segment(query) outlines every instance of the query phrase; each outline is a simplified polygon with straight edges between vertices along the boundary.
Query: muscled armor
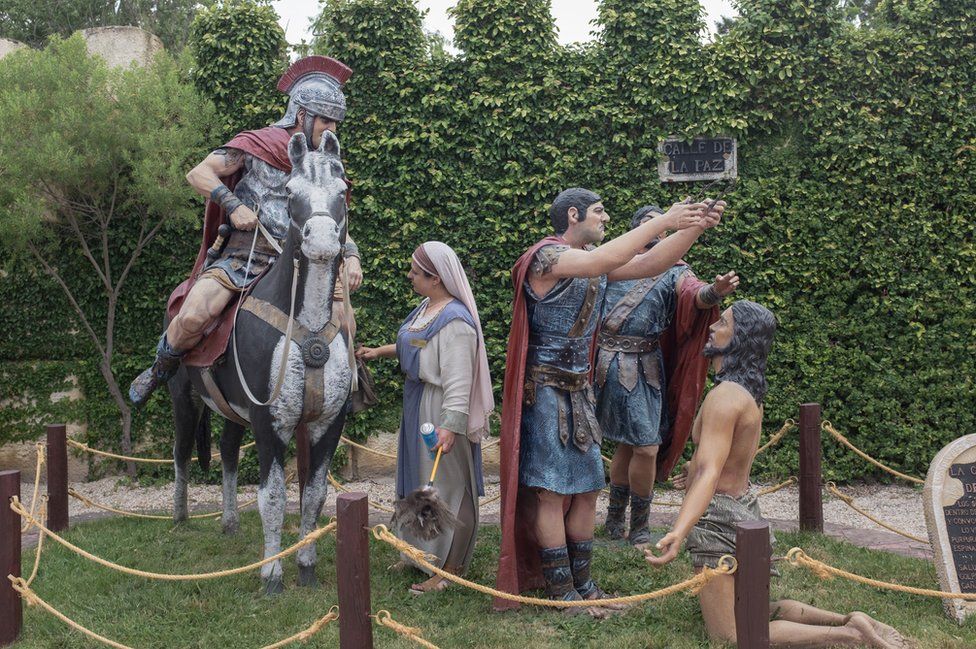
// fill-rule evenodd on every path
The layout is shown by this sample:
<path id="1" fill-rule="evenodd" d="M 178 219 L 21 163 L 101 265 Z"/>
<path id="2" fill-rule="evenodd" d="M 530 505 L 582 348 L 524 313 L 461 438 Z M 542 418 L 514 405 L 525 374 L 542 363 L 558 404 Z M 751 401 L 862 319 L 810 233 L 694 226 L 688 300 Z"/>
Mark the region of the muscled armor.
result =
<path id="1" fill-rule="evenodd" d="M 606 276 L 593 278 L 563 278 L 543 297 L 537 296 L 527 281 L 524 286 L 530 334 L 526 360 L 526 379 L 522 417 L 522 438 L 520 464 L 520 483 L 559 493 L 582 493 L 600 489 L 603 485 L 603 470 L 599 450 L 601 433 L 594 409 L 594 396 L 588 377 L 590 372 L 589 351 L 600 315 L 606 286 Z M 558 258 L 559 246 L 546 246 L 537 255 L 533 270 L 545 275 Z"/>

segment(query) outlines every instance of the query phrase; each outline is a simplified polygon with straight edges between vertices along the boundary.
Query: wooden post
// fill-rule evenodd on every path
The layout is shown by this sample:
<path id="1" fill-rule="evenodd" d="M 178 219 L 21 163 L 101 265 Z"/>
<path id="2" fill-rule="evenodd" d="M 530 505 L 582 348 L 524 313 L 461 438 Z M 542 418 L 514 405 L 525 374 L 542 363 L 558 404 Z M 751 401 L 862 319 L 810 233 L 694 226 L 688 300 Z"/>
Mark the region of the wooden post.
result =
<path id="1" fill-rule="evenodd" d="M 299 486 L 299 494 L 300 510 L 303 499 L 304 490 L 308 475 L 310 447 L 309 442 L 308 429 L 306 423 L 300 423 L 296 429 L 296 457 Z"/>
<path id="2" fill-rule="evenodd" d="M 338 494 L 336 505 L 338 527 L 337 532 L 336 556 L 337 584 L 340 615 L 340 649 L 373 649 L 370 585 L 368 521 L 368 497 L 364 492 Z"/>
<path id="3" fill-rule="evenodd" d="M 67 451 L 66 438 L 66 426 L 61 424 L 46 425 L 47 439 L 47 487 L 48 495 L 47 516 L 47 527 L 54 532 L 66 531 L 69 525 L 68 506 Z"/>
<path id="4" fill-rule="evenodd" d="M 809 403 L 800 405 L 799 417 L 800 421 L 799 494 L 799 526 L 802 531 L 812 531 L 823 533 L 822 479 L 821 464 L 821 412 L 820 405 L 816 403 Z"/>
<path id="5" fill-rule="evenodd" d="M 735 605 L 736 645 L 741 649 L 768 649 L 770 645 L 769 636 L 770 543 L 769 536 L 769 524 L 765 521 L 746 521 L 736 525 L 736 551 L 737 569 L 735 575 Z"/>
<path id="6" fill-rule="evenodd" d="M 13 588 L 7 576 L 11 575 L 21 577 L 21 517 L 10 509 L 10 501 L 15 496 L 20 497 L 20 485 L 21 479 L 19 471 L 1 471 L 0 476 L 0 645 L 8 645 L 16 641 L 21 631 L 23 618 L 23 609 L 21 597 Z"/>

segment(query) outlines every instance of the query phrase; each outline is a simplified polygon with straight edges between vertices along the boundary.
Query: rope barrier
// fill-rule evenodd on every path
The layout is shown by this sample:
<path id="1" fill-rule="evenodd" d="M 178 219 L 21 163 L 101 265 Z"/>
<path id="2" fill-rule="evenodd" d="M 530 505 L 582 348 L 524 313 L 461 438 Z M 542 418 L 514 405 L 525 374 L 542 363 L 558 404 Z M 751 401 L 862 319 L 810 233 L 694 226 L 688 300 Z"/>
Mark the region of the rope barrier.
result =
<path id="1" fill-rule="evenodd" d="M 863 459 L 883 470 L 902 479 L 918 484 L 924 484 L 924 480 L 916 477 L 905 474 L 887 466 L 856 447 L 833 426 L 829 420 L 823 420 L 821 428 L 831 434 L 835 439 L 843 444 Z"/>
<path id="2" fill-rule="evenodd" d="M 339 618 L 339 606 L 333 605 L 327 614 L 302 631 L 280 641 L 262 648 L 263 649 L 277 649 L 296 642 L 306 642 L 312 637 L 333 621 Z"/>
<path id="3" fill-rule="evenodd" d="M 397 459 L 396 455 L 391 454 L 371 448 L 353 441 L 344 436 L 340 436 L 340 440 L 347 445 L 375 454 L 390 459 Z"/>
<path id="4" fill-rule="evenodd" d="M 778 432 L 773 435 L 766 443 L 757 450 L 756 455 L 763 453 L 764 451 L 780 442 L 787 432 L 796 426 L 796 422 L 791 418 L 785 420 L 783 425 Z"/>
<path id="5" fill-rule="evenodd" d="M 116 649 L 133 649 L 131 647 L 112 640 L 89 629 L 60 612 L 37 595 L 30 587 L 29 582 L 9 574 L 8 576 L 14 590 L 31 606 L 37 605 L 70 627 L 97 641 Z M 276 643 L 262 647 L 262 649 L 277 649 L 296 642 L 305 642 L 333 621 L 339 617 L 337 606 L 333 606 L 328 613 L 304 630 Z"/>
<path id="6" fill-rule="evenodd" d="M 113 507 L 95 502 L 71 488 L 70 487 L 67 493 L 87 506 L 108 512 L 127 517 L 155 520 L 173 520 L 173 515 L 156 515 L 118 509 Z M 222 511 L 213 512 L 191 515 L 187 519 L 197 519 L 216 518 L 222 516 Z M 257 498 L 253 498 L 238 505 L 238 507 L 249 507 L 257 502 Z"/>
<path id="7" fill-rule="evenodd" d="M 790 477 L 789 479 L 781 483 L 759 490 L 757 494 L 759 496 L 765 496 L 779 491 L 797 482 L 796 477 Z M 653 504 L 671 507 L 679 507 L 682 505 L 682 501 L 670 501 L 665 500 L 661 501 L 654 501 Z"/>
<path id="8" fill-rule="evenodd" d="M 345 493 L 349 493 L 350 490 L 337 481 L 329 472 L 327 475 L 328 480 L 336 490 Z M 394 510 L 378 503 L 370 499 L 368 499 L 369 506 L 381 511 L 393 514 Z"/>
<path id="9" fill-rule="evenodd" d="M 789 479 L 783 482 L 776 485 L 765 488 L 758 491 L 758 496 L 762 496 L 769 495 L 773 493 L 777 492 L 797 482 L 797 478 L 791 476 Z"/>
<path id="10" fill-rule="evenodd" d="M 42 599 L 28 586 L 26 580 L 8 574 L 8 578 L 11 582 L 13 589 L 19 593 L 29 606 L 39 606 L 72 628 L 91 638 L 116 649 L 133 649 L 128 646 L 111 640 L 92 631 L 64 615 Z"/>
<path id="11" fill-rule="evenodd" d="M 866 585 L 881 589 L 943 599 L 957 599 L 971 601 L 976 601 L 976 593 L 956 593 L 912 587 L 877 580 L 861 576 L 835 567 L 810 557 L 800 547 L 794 547 L 787 553 L 786 558 L 792 565 L 805 567 L 822 579 L 826 580 L 835 576 Z"/>
<path id="12" fill-rule="evenodd" d="M 417 565 L 452 582 L 487 595 L 526 604 L 558 608 L 591 607 L 611 606 L 619 604 L 634 604 L 671 595 L 675 593 L 687 590 L 695 594 L 709 581 L 717 576 L 734 574 L 736 567 L 735 558 L 725 554 L 719 561 L 719 567 L 715 569 L 705 567 L 702 572 L 686 580 L 659 590 L 643 594 L 597 600 L 565 601 L 523 596 L 501 591 L 475 583 L 444 570 L 429 562 L 427 557 L 432 556 L 394 536 L 385 525 L 377 525 L 372 528 L 373 537 L 390 545 L 404 554 Z"/>
<path id="13" fill-rule="evenodd" d="M 150 464 L 174 464 L 175 460 L 171 459 L 147 458 L 121 455 L 92 448 L 85 444 L 68 438 L 66 441 L 68 445 L 87 453 L 119 460 Z M 255 445 L 255 442 L 251 442 L 240 447 L 239 451 L 243 451 Z M 217 459 L 221 456 L 218 451 L 211 455 L 211 459 Z M 189 461 L 197 461 L 196 456 Z"/>
<path id="14" fill-rule="evenodd" d="M 422 633 L 421 629 L 404 625 L 393 619 L 388 610 L 381 610 L 370 616 L 376 623 L 391 629 L 400 635 L 427 649 L 439 649 L 437 646 L 424 639 L 420 634 Z"/>
<path id="15" fill-rule="evenodd" d="M 41 469 L 45 459 L 45 443 L 41 442 L 35 443 L 37 460 L 36 460 L 35 477 L 30 507 L 29 509 L 32 516 L 36 513 L 36 505 L 38 501 L 38 495 L 40 484 Z M 25 522 L 21 528 L 21 533 L 26 532 L 29 528 L 29 524 Z"/>
<path id="16" fill-rule="evenodd" d="M 45 535 L 43 531 L 39 529 L 38 534 L 38 540 L 36 548 L 33 567 L 29 577 L 26 581 L 26 585 L 29 586 L 33 583 L 39 571 L 39 567 L 41 555 L 43 548 L 43 544 Z M 46 523 L 47 511 L 47 497 L 45 494 L 40 514 L 42 522 Z"/>
<path id="17" fill-rule="evenodd" d="M 337 526 L 335 520 L 325 526 L 312 531 L 302 539 L 288 548 L 270 557 L 248 565 L 236 568 L 200 574 L 177 574 L 149 572 L 120 565 L 99 557 L 84 550 L 64 539 L 30 516 L 15 496 L 11 501 L 10 506 L 12 510 L 33 523 L 48 536 L 76 554 L 105 567 L 127 574 L 152 579 L 167 581 L 188 581 L 212 579 L 235 575 L 251 571 L 295 553 L 302 548 L 316 541 L 322 536 L 335 530 Z"/>
<path id="18" fill-rule="evenodd" d="M 912 540 L 929 545 L 929 540 L 924 538 L 918 537 L 890 525 L 878 519 L 854 504 L 854 499 L 846 495 L 839 491 L 834 482 L 828 483 L 828 491 L 837 498 L 846 504 L 852 509 L 864 516 L 878 525 L 895 533 Z"/>
<path id="19" fill-rule="evenodd" d="M 86 496 L 69 487 L 68 494 L 88 506 L 93 508 L 127 517 L 155 520 L 173 520 L 173 515 L 156 515 L 119 509 L 95 502 Z M 222 515 L 222 511 L 197 514 L 188 516 L 188 519 L 197 519 L 216 518 Z M 253 498 L 237 505 L 238 509 L 252 506 L 257 503 L 258 498 Z M 297 474 L 292 471 L 285 479 L 286 484 L 291 483 L 295 478 Z"/>

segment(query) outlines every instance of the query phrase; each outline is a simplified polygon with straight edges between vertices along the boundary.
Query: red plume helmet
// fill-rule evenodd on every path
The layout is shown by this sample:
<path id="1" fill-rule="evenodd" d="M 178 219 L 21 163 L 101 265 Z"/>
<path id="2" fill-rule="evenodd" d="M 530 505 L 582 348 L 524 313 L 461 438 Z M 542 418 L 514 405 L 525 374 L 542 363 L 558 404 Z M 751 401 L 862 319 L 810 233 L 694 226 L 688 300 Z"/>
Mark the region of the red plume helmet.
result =
<path id="1" fill-rule="evenodd" d="M 352 69 L 334 58 L 316 55 L 312 55 L 301 59 L 292 64 L 278 81 L 277 88 L 291 97 L 285 116 L 274 125 L 283 128 L 290 128 L 297 123 L 298 108 L 304 108 L 308 114 L 324 117 L 339 122 L 345 117 L 346 105 L 342 87 L 352 74 Z"/>
<path id="2" fill-rule="evenodd" d="M 319 73 L 327 75 L 335 79 L 340 86 L 345 84 L 352 75 L 352 69 L 343 63 L 333 58 L 319 55 L 313 55 L 301 59 L 292 64 L 279 80 L 276 88 L 283 93 L 289 94 L 295 83 L 304 76 L 314 73 Z"/>

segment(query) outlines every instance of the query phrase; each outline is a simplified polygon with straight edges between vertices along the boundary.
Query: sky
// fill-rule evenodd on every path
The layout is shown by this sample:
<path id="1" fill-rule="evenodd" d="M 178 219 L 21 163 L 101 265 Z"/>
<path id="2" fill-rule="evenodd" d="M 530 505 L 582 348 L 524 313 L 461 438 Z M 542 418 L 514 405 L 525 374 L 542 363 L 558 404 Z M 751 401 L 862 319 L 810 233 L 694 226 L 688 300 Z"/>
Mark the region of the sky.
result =
<path id="1" fill-rule="evenodd" d="M 597 0 L 552 0 L 552 12 L 559 31 L 559 41 L 564 44 L 591 40 L 590 31 L 594 28 L 590 23 L 597 15 Z M 272 4 L 280 16 L 280 22 L 285 29 L 289 43 L 295 44 L 303 40 L 312 40 L 308 28 L 310 18 L 319 12 L 319 4 L 317 0 L 274 0 Z M 439 32 L 449 39 L 453 39 L 453 25 L 447 14 L 447 9 L 456 4 L 457 0 L 417 0 L 418 7 L 422 10 L 429 10 L 424 22 L 427 30 L 433 32 Z M 707 14 L 706 22 L 710 31 L 714 31 L 714 24 L 722 16 L 731 16 L 735 13 L 730 0 L 701 0 Z"/>

